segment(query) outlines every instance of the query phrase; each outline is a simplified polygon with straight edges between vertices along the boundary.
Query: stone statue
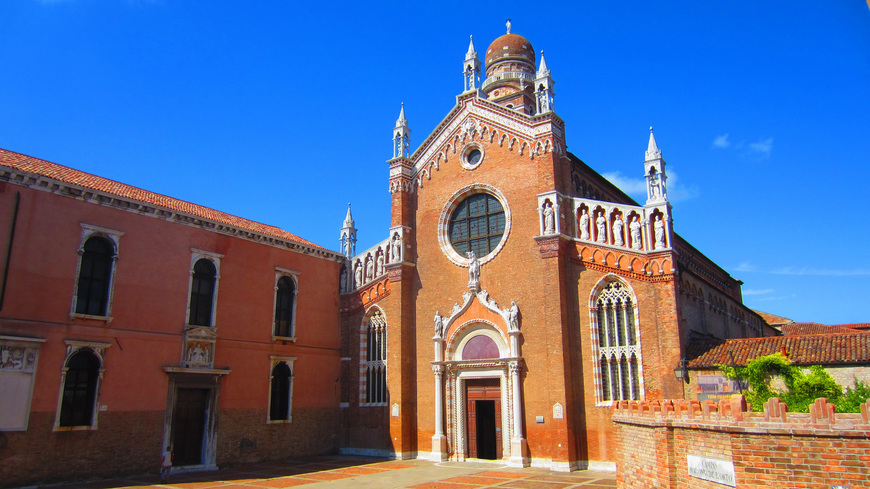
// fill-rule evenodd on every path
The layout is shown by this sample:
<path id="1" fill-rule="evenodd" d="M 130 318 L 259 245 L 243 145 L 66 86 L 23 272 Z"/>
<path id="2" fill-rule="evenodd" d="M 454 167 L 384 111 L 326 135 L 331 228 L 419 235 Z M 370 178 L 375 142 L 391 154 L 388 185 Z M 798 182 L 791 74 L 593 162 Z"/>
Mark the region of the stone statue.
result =
<path id="1" fill-rule="evenodd" d="M 544 218 L 544 225 L 545 229 L 544 234 L 554 234 L 555 230 L 554 219 L 554 212 L 553 205 L 548 202 L 544 204 L 543 212 Z"/>
<path id="2" fill-rule="evenodd" d="M 623 231 L 624 223 L 621 216 L 617 215 L 612 227 L 613 233 L 613 244 L 617 246 L 623 246 Z"/>
<path id="3" fill-rule="evenodd" d="M 588 210 L 584 209 L 579 221 L 580 232 L 581 234 L 580 238 L 585 240 L 589 240 L 590 235 L 589 234 L 589 219 Z"/>
<path id="4" fill-rule="evenodd" d="M 468 288 L 477 291 L 479 288 L 479 283 L 480 265 L 474 251 L 468 251 L 467 254 L 469 260 L 468 271 L 469 275 L 469 279 Z"/>
<path id="5" fill-rule="evenodd" d="M 392 254 L 393 252 L 392 261 L 394 263 L 402 261 L 402 239 L 398 233 L 394 233 L 392 240 Z"/>
<path id="6" fill-rule="evenodd" d="M 443 330 L 443 318 L 437 310 L 434 318 L 435 328 L 435 337 L 442 338 Z"/>
<path id="7" fill-rule="evenodd" d="M 367 256 L 365 264 L 365 282 L 368 282 L 373 279 L 373 261 L 370 256 Z"/>
<path id="8" fill-rule="evenodd" d="M 362 267 L 359 261 L 358 260 L 355 266 L 355 277 L 354 288 L 358 288 L 362 285 L 363 281 L 363 278 Z"/>
<path id="9" fill-rule="evenodd" d="M 346 267 L 342 267 L 340 275 L 340 292 L 344 292 L 348 290 L 347 282 L 348 274 L 347 269 Z"/>
<path id="10" fill-rule="evenodd" d="M 511 307 L 506 311 L 508 316 L 509 331 L 513 332 L 519 330 L 518 319 L 519 310 L 517 305 L 515 301 L 511 301 Z"/>
<path id="11" fill-rule="evenodd" d="M 604 216 L 604 211 L 601 212 L 596 220 L 597 229 L 598 233 L 596 241 L 600 243 L 606 243 L 606 220 Z"/>
<path id="12" fill-rule="evenodd" d="M 657 216 L 654 225 L 656 243 L 655 246 L 656 249 L 661 249 L 665 248 L 665 235 L 664 222 L 662 221 L 661 216 Z"/>
<path id="13" fill-rule="evenodd" d="M 635 217 L 634 221 L 631 221 L 630 228 L 632 244 L 632 248 L 635 250 L 641 250 L 642 248 L 641 226 L 639 217 Z"/>
<path id="14" fill-rule="evenodd" d="M 380 276 L 384 271 L 384 258 L 383 254 L 379 254 L 377 258 L 375 275 Z"/>

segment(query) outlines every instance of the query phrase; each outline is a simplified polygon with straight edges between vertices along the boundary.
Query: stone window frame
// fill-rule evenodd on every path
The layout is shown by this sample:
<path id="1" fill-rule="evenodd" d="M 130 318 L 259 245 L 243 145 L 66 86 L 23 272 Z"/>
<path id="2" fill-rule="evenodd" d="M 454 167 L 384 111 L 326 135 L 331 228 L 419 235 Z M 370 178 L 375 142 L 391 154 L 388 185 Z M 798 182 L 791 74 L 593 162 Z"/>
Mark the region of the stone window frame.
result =
<path id="1" fill-rule="evenodd" d="M 458 205 L 473 194 L 487 193 L 496 198 L 502 206 L 505 216 L 505 227 L 502 238 L 496 248 L 484 257 L 477 257 L 480 266 L 494 259 L 504 247 L 509 239 L 512 221 L 511 211 L 506 197 L 499 189 L 491 185 L 483 183 L 473 183 L 460 189 L 448 198 L 440 214 L 437 229 L 439 246 L 450 261 L 459 266 L 467 268 L 470 260 L 465 256 L 460 255 L 454 248 L 450 239 L 450 220 Z"/>
<path id="2" fill-rule="evenodd" d="M 459 160 L 462 167 L 466 170 L 474 170 L 482 164 L 485 158 L 486 153 L 483 145 L 477 142 L 472 142 L 465 145 L 465 146 L 461 151 Z M 481 155 L 476 164 L 468 160 L 469 154 L 475 150 L 479 151 Z"/>
<path id="3" fill-rule="evenodd" d="M 0 335 L 0 377 L 7 374 L 17 377 L 28 376 L 29 380 L 26 393 L 18 397 L 8 396 L 3 397 L 5 402 L 17 402 L 23 415 L 23 422 L 19 425 L 0 426 L 0 431 L 27 431 L 28 426 L 40 350 L 42 345 L 46 340 L 42 338 L 21 337 L 17 336 Z M 0 409 L 4 409 L 7 413 L 16 411 L 0 401 Z M 21 350 L 23 358 L 16 359 L 14 352 L 9 354 L 10 350 Z"/>
<path id="4" fill-rule="evenodd" d="M 220 273 L 220 262 L 224 255 L 217 253 L 199 249 L 191 248 L 191 258 L 189 272 L 189 286 L 187 295 L 186 308 L 184 319 L 186 329 L 201 327 L 205 327 L 216 328 L 216 314 L 219 294 L 218 293 L 221 274 Z M 190 317 L 191 300 L 193 289 L 194 268 L 199 259 L 205 259 L 210 261 L 215 268 L 215 279 L 214 288 L 212 292 L 212 301 L 210 319 L 210 324 L 206 326 L 202 325 L 193 325 L 189 323 Z"/>
<path id="5" fill-rule="evenodd" d="M 633 354 L 636 359 L 637 391 L 635 400 L 643 400 L 645 396 L 645 389 L 644 382 L 639 313 L 639 307 L 637 297 L 633 287 L 624 279 L 614 274 L 608 274 L 597 282 L 590 293 L 589 306 L 592 353 L 596 406 L 601 407 L 611 406 L 622 399 L 618 399 L 611 393 L 611 399 L 604 399 L 604 376 L 600 364 L 600 357 L 608 353 L 615 355 L 625 355 L 629 359 Z M 620 345 L 613 347 L 601 347 L 599 337 L 600 327 L 598 319 L 598 300 L 605 288 L 613 282 L 617 282 L 627 290 L 631 304 L 635 341 L 635 345 Z M 628 381 L 631 390 L 631 377 Z M 622 377 L 620 372 L 620 385 Z"/>
<path id="6" fill-rule="evenodd" d="M 102 382 L 106 366 L 105 357 L 106 349 L 110 347 L 110 343 L 94 341 L 64 340 L 66 347 L 65 357 L 62 366 L 59 390 L 53 431 L 73 431 L 96 430 L 98 426 L 98 413 L 102 410 L 99 402 L 101 393 Z M 61 413 L 68 369 L 68 363 L 73 356 L 84 350 L 89 350 L 98 360 L 100 364 L 98 371 L 92 404 L 91 424 L 87 425 L 75 426 L 60 426 Z"/>
<path id="7" fill-rule="evenodd" d="M 389 402 L 389 390 L 388 385 L 389 373 L 388 360 L 389 356 L 388 339 L 389 322 L 386 317 L 386 313 L 379 307 L 375 305 L 368 309 L 363 317 L 360 327 L 360 367 L 359 390 L 359 403 L 361 407 L 388 406 Z M 383 359 L 368 360 L 369 345 L 368 336 L 371 318 L 379 313 L 383 320 L 382 344 L 383 355 Z M 384 385 L 383 401 L 373 402 L 367 401 L 369 392 L 368 378 L 368 370 L 373 367 L 382 367 L 384 375 L 383 385 Z"/>
<path id="8" fill-rule="evenodd" d="M 293 391 L 295 375 L 295 362 L 298 358 L 294 356 L 287 356 L 271 355 L 270 358 L 268 399 L 267 406 L 267 424 L 288 424 L 292 422 L 292 409 Z M 288 406 L 287 419 L 272 419 L 271 416 L 273 396 L 272 380 L 275 368 L 282 363 L 286 364 L 290 371 L 290 376 L 288 394 Z"/>
<path id="9" fill-rule="evenodd" d="M 298 307 L 299 281 L 300 272 L 290 269 L 275 267 L 275 276 L 272 315 L 272 326 L 271 333 L 273 342 L 278 341 L 285 341 L 296 342 L 296 318 Z M 281 336 L 277 334 L 278 325 L 277 320 L 278 283 L 282 277 L 288 277 L 292 280 L 294 287 L 293 300 L 293 304 L 289 328 L 290 336 Z"/>
<path id="10" fill-rule="evenodd" d="M 79 257 L 77 261 L 70 313 L 70 319 L 82 318 L 83 319 L 93 319 L 105 321 L 108 325 L 112 320 L 112 312 L 115 280 L 120 247 L 120 237 L 124 235 L 124 232 L 85 223 L 79 223 L 82 229 L 82 233 L 79 246 L 77 250 Z M 106 306 L 105 315 L 93 315 L 80 313 L 76 312 L 79 292 L 79 279 L 81 271 L 82 259 L 85 251 L 84 247 L 87 241 L 93 237 L 97 237 L 105 239 L 112 245 L 113 249 L 112 261 L 107 288 Z"/>

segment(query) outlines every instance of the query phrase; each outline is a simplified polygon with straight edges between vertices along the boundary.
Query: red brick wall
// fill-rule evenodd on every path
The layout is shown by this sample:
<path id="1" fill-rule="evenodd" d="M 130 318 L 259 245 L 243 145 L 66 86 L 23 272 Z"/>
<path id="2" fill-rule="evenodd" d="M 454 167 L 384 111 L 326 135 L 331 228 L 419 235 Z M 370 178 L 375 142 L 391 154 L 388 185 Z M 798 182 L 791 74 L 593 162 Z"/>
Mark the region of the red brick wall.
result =
<path id="1" fill-rule="evenodd" d="M 623 403 L 614 413 L 613 419 L 617 428 L 617 488 L 663 488 L 722 489 L 722 484 L 690 476 L 688 472 L 687 454 L 733 462 L 737 487 L 751 489 L 774 487 L 795 487 L 828 489 L 833 485 L 843 485 L 853 489 L 870 487 L 870 403 L 865 404 L 862 414 L 828 414 L 832 406 L 820 404 L 820 408 L 810 414 L 783 414 L 770 405 L 764 413 L 750 413 L 741 410 L 742 396 L 736 395 L 718 404 L 681 401 L 667 401 L 660 403 Z"/>

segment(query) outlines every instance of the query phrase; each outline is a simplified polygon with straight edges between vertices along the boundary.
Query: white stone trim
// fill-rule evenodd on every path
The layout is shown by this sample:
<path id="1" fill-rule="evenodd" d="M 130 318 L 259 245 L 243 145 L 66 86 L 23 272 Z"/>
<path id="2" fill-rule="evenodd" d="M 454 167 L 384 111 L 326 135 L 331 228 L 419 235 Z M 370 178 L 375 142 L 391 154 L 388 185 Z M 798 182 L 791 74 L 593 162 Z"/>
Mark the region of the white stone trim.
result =
<path id="1" fill-rule="evenodd" d="M 299 281 L 300 273 L 296 271 L 279 267 L 276 266 L 273 298 L 272 315 L 272 326 L 271 331 L 272 341 L 281 340 L 296 342 L 296 316 L 298 305 Z M 286 337 L 276 335 L 277 325 L 275 314 L 277 307 L 277 301 L 278 283 L 282 277 L 288 277 L 293 282 L 294 288 L 292 314 L 291 314 L 289 331 L 290 335 Z"/>
<path id="2" fill-rule="evenodd" d="M 109 343 L 94 341 L 70 340 L 63 340 L 66 346 L 65 351 L 65 356 L 62 367 L 53 431 L 62 431 L 95 430 L 98 428 L 98 414 L 100 411 L 99 399 L 100 399 L 102 381 L 105 370 L 105 351 L 112 345 Z M 75 354 L 86 349 L 90 350 L 97 358 L 100 363 L 92 405 L 92 418 L 90 425 L 62 427 L 60 425 L 60 418 L 69 360 Z"/>
<path id="3" fill-rule="evenodd" d="M 194 328 L 202 325 L 189 325 L 190 311 L 190 301 L 192 289 L 192 283 L 194 272 L 194 265 L 201 259 L 205 259 L 211 261 L 215 268 L 215 281 L 212 300 L 212 306 L 210 322 L 207 326 L 216 329 L 216 313 L 219 294 L 218 293 L 220 278 L 220 262 L 224 255 L 217 253 L 199 249 L 191 248 L 191 258 L 189 272 L 189 285 L 187 297 L 187 306 L 184 317 L 185 329 Z"/>
<path id="4" fill-rule="evenodd" d="M 291 356 L 270 355 L 269 382 L 266 419 L 267 424 L 287 424 L 292 422 L 292 409 L 293 389 L 295 382 L 295 370 L 294 363 L 297 357 Z M 290 371 L 290 382 L 288 396 L 288 418 L 285 420 L 281 419 L 277 420 L 271 420 L 272 390 L 271 381 L 274 368 L 280 363 L 286 363 Z"/>
<path id="5" fill-rule="evenodd" d="M 474 170 L 482 164 L 485 158 L 485 150 L 483 145 L 476 141 L 472 141 L 464 146 L 461 152 L 459 160 L 461 166 L 466 170 Z M 478 150 L 481 154 L 480 160 L 476 163 L 468 162 L 468 155 L 474 150 Z"/>
<path id="6" fill-rule="evenodd" d="M 0 431 L 26 431 L 28 426 L 40 347 L 47 340 L 39 338 L 0 335 L 0 392 L 4 392 L 3 398 L 0 403 Z M 26 383 L 26 392 L 19 392 L 20 396 L 14 397 L 15 392 L 11 388 L 15 385 L 21 386 Z M 16 414 L 21 414 L 17 423 L 12 419 Z"/>
<path id="7" fill-rule="evenodd" d="M 453 247 L 450 241 L 449 229 L 450 219 L 458 204 L 474 194 L 485 193 L 489 194 L 497 199 L 503 207 L 505 215 L 505 229 L 502 237 L 496 248 L 484 257 L 478 257 L 478 262 L 482 265 L 494 259 L 504 247 L 509 238 L 512 220 L 510 208 L 506 197 L 497 187 L 484 183 L 474 183 L 460 189 L 451 196 L 445 204 L 440 215 L 437 229 L 439 246 L 450 261 L 459 266 L 467 268 L 470 260 L 465 256 L 460 255 Z"/>
<path id="8" fill-rule="evenodd" d="M 78 318 L 104 320 L 108 325 L 112 319 L 111 310 L 112 312 L 115 276 L 120 247 L 120 238 L 124 232 L 94 225 L 80 222 L 82 229 L 82 233 L 79 246 L 77 250 L 79 257 L 77 261 L 76 269 L 70 314 L 71 319 Z M 78 293 L 79 279 L 85 243 L 92 237 L 101 237 L 109 241 L 113 248 L 113 252 L 112 261 L 107 288 L 106 306 L 105 315 L 91 315 L 76 312 Z"/>

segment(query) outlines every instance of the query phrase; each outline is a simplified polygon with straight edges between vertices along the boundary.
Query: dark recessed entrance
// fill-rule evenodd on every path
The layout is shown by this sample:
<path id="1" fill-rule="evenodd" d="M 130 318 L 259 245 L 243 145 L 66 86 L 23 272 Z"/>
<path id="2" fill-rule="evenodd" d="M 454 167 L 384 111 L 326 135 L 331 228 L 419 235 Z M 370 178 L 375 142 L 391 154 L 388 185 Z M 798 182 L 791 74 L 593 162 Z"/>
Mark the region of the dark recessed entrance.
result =
<path id="1" fill-rule="evenodd" d="M 172 425 L 172 440 L 174 456 L 173 465 L 181 466 L 190 465 L 199 465 L 203 463 L 203 449 L 209 396 L 211 391 L 205 389 L 178 389 Z"/>
<path id="2" fill-rule="evenodd" d="M 473 379 L 466 382 L 466 416 L 467 420 L 466 433 L 466 438 L 468 442 L 468 457 L 482 459 L 502 459 L 501 400 L 499 379 Z"/>

